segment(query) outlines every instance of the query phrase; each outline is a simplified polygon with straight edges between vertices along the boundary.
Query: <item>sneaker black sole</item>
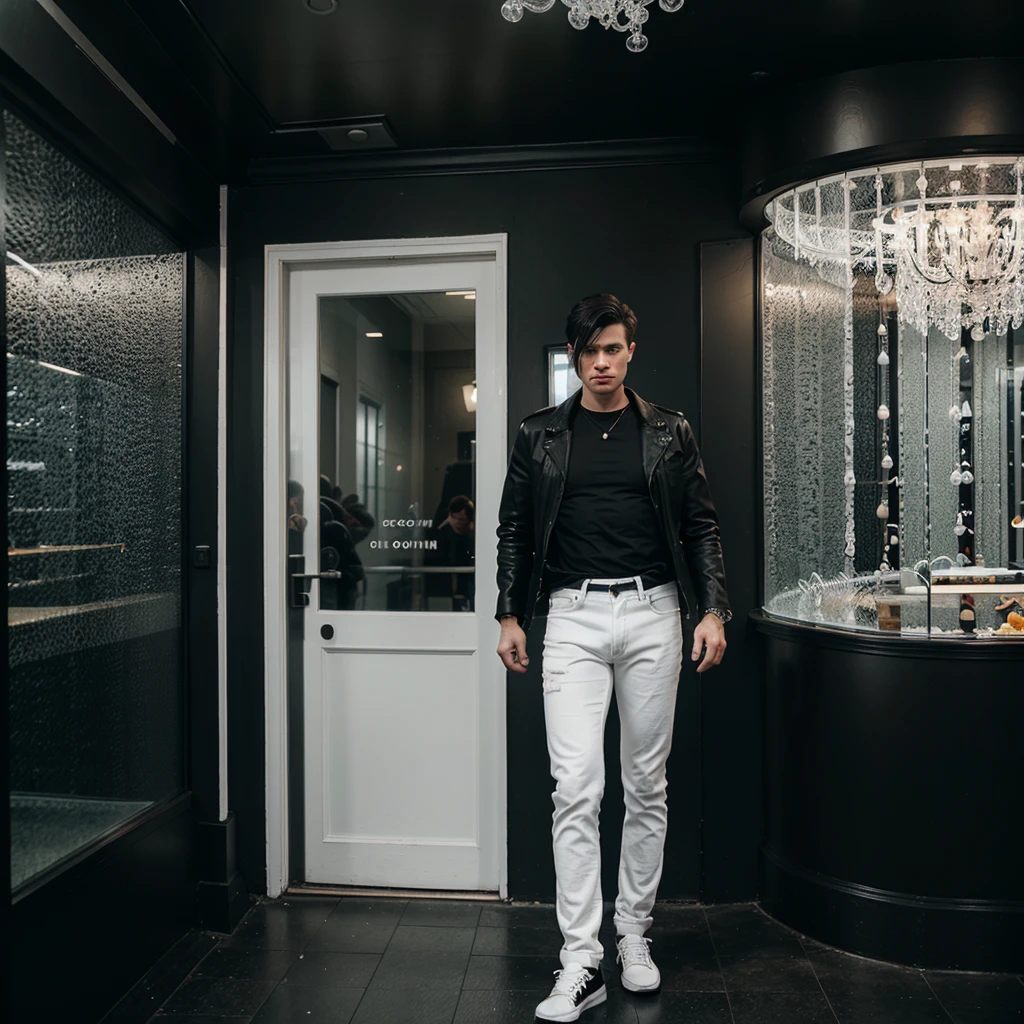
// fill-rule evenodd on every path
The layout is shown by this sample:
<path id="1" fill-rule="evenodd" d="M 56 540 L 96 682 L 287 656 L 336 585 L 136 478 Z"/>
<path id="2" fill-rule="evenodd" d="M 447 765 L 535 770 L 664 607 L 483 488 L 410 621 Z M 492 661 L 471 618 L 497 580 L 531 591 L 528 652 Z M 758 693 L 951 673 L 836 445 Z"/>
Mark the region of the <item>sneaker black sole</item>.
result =
<path id="1" fill-rule="evenodd" d="M 574 1009 L 565 1015 L 542 1017 L 538 1015 L 534 1018 L 538 1020 L 551 1021 L 560 1023 L 577 1021 L 582 1013 L 592 1007 L 605 1002 L 607 998 L 607 986 L 603 986 L 586 998 Z"/>

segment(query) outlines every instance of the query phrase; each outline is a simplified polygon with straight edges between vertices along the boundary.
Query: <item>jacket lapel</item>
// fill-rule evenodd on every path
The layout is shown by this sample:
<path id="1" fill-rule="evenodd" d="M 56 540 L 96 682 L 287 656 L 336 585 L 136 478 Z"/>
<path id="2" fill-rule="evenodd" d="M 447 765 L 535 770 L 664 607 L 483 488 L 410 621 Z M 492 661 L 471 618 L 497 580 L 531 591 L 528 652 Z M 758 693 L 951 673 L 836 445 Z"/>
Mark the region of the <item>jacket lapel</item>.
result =
<path id="1" fill-rule="evenodd" d="M 569 435 L 568 428 L 570 414 L 582 398 L 582 389 L 555 408 L 545 430 L 545 438 L 543 445 L 545 451 L 565 480 L 567 475 L 569 450 Z"/>
<path id="2" fill-rule="evenodd" d="M 635 402 L 643 420 L 642 441 L 642 458 L 644 470 L 649 486 L 652 480 L 655 469 L 667 450 L 672 439 L 672 435 L 664 419 L 655 407 L 645 401 L 630 389 L 626 388 L 627 395 Z"/>

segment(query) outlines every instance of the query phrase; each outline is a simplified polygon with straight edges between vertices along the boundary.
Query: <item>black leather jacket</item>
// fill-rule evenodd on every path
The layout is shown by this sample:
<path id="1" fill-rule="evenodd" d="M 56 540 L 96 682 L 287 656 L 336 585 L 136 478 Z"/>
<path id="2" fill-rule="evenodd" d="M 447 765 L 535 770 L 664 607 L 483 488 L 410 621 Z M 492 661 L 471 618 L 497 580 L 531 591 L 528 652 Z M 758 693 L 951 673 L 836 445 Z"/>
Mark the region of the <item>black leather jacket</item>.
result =
<path id="1" fill-rule="evenodd" d="M 560 405 L 541 410 L 524 419 L 514 443 L 499 510 L 497 575 L 499 593 L 495 618 L 515 614 L 526 631 L 534 618 L 547 614 L 547 595 L 543 590 L 543 572 L 552 528 L 557 516 L 567 472 L 571 440 L 569 415 L 582 398 L 581 390 Z M 718 521 L 692 429 L 682 414 L 646 402 L 628 388 L 624 389 L 642 417 L 642 458 L 654 508 L 673 556 L 682 613 L 689 616 L 683 584 L 687 567 L 702 611 L 708 608 L 729 609 Z"/>

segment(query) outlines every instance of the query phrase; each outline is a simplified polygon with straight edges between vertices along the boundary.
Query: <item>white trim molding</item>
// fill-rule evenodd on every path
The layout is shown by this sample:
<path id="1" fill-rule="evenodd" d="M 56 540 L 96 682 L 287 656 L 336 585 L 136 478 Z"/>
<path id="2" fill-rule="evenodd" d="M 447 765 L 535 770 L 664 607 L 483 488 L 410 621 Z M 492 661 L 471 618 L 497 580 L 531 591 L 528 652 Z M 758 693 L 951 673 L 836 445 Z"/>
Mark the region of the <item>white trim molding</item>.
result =
<path id="1" fill-rule="evenodd" d="M 267 889 L 270 897 L 277 897 L 289 886 L 288 838 L 289 834 L 287 700 L 287 488 L 288 434 L 286 388 L 288 273 L 293 268 L 307 269 L 317 264 L 418 259 L 446 261 L 473 257 L 494 260 L 496 285 L 493 364 L 500 369 L 489 393 L 501 410 L 503 457 L 507 451 L 507 237 L 506 233 L 472 236 L 388 239 L 265 246 L 264 428 L 264 612 Z M 480 737 L 500 751 L 497 798 L 500 802 L 498 828 L 499 896 L 507 896 L 506 724 L 503 688 L 489 735 Z"/>

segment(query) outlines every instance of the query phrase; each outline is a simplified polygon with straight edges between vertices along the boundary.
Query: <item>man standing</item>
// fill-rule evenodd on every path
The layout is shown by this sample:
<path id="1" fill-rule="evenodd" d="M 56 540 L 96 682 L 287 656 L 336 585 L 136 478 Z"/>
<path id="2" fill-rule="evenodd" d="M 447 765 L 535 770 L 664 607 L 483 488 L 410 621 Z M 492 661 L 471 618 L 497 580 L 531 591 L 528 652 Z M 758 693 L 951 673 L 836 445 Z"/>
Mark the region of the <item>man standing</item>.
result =
<path id="1" fill-rule="evenodd" d="M 497 653 L 510 672 L 527 671 L 526 633 L 534 617 L 547 614 L 542 666 L 546 731 L 555 789 L 552 833 L 557 884 L 557 916 L 563 939 L 556 985 L 535 1013 L 542 1020 L 571 1021 L 607 998 L 600 970 L 603 950 L 598 938 L 602 917 L 598 815 L 604 788 L 603 734 L 613 688 L 619 709 L 625 813 L 614 920 L 624 988 L 649 993 L 661 985 L 646 939 L 661 872 L 667 817 L 665 765 L 670 749 L 683 642 L 681 615 L 688 615 L 681 582 L 687 567 L 701 605 L 691 655 L 699 674 L 720 662 L 725 650 L 724 623 L 731 618 L 716 514 L 692 430 L 682 414 L 648 403 L 623 385 L 635 348 L 636 315 L 612 294 L 582 299 L 569 314 L 566 327 L 570 357 L 584 387 L 561 405 L 535 413 L 523 421 L 513 447 L 499 512 L 497 617 L 502 629 Z"/>

